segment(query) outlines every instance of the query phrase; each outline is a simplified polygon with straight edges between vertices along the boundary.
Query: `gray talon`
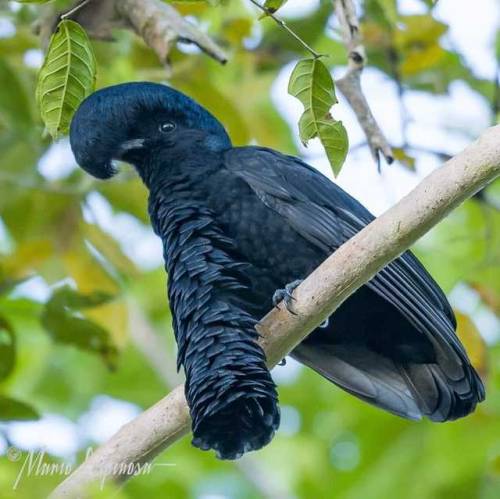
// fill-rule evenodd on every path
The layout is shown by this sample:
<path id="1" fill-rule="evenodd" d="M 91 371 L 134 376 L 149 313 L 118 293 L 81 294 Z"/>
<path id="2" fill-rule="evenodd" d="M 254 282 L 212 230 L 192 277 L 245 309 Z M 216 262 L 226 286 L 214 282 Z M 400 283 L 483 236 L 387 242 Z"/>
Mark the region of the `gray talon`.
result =
<path id="1" fill-rule="evenodd" d="M 281 301 L 283 301 L 285 294 L 284 290 L 283 289 L 279 289 L 275 291 L 272 298 L 273 305 L 275 308 L 279 308 L 278 306 Z"/>
<path id="2" fill-rule="evenodd" d="M 286 285 L 284 289 L 280 289 L 276 290 L 274 294 L 272 299 L 274 307 L 278 307 L 278 304 L 283 301 L 288 312 L 293 315 L 297 315 L 292 308 L 292 302 L 296 300 L 293 295 L 294 290 L 304 281 L 302 280 L 296 280 Z"/>

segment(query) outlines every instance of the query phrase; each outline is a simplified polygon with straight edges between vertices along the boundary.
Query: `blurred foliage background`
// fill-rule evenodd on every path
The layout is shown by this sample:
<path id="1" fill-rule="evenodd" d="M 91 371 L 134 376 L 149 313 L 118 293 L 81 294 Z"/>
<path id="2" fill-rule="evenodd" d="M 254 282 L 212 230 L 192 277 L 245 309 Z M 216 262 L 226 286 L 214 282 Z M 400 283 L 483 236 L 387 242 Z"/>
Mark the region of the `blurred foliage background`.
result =
<path id="1" fill-rule="evenodd" d="M 112 182 L 95 182 L 76 167 L 65 138 L 52 145 L 43 129 L 35 102 L 36 77 L 43 55 L 32 27 L 52 8 L 66 8 L 70 2 L 59 0 L 43 6 L 0 1 L 0 495 L 6 498 L 45 497 L 63 476 L 21 471 L 30 451 L 43 450 L 45 463 L 76 463 L 135 414 L 154 403 L 182 378 L 175 371 L 175 350 L 160 249 L 148 225 L 145 188 L 126 166 Z M 449 295 L 457 311 L 461 337 L 487 382 L 487 399 L 469 419 L 443 425 L 408 422 L 363 404 L 292 361 L 274 370 L 283 411 L 282 427 L 271 445 L 236 462 L 220 462 L 212 455 L 192 448 L 187 437 L 160 456 L 150 474 L 132 479 L 119 492 L 108 487 L 94 496 L 131 498 L 154 497 L 211 499 L 290 498 L 499 498 L 500 490 L 500 187 L 497 182 L 455 211 L 416 246 L 415 251 Z M 165 68 L 141 40 L 128 31 L 116 31 L 113 42 L 93 42 L 98 64 L 98 87 L 133 80 L 167 81 L 205 105 L 226 125 L 235 144 L 259 143 L 292 154 L 309 155 L 297 139 L 296 123 L 291 123 L 277 93 L 286 94 L 286 85 L 277 86 L 298 59 L 308 54 L 286 33 L 244 1 L 186 2 L 173 5 L 211 35 L 231 54 L 225 67 L 188 46 L 178 45 Z M 477 72 L 450 37 L 450 29 L 438 9 L 455 4 L 462 16 L 466 1 L 440 0 L 437 6 L 429 0 L 366 0 L 359 5 L 369 71 L 396 91 L 400 107 L 393 119 L 402 131 L 392 142 L 398 162 L 382 166 L 382 185 L 391 169 L 413 184 L 430 168 L 455 152 L 457 132 L 467 142 L 478 136 L 477 124 L 497 123 L 499 111 L 498 76 Z M 317 51 L 330 56 L 323 60 L 335 74 L 346 66 L 346 50 L 340 41 L 331 2 L 290 0 L 280 12 L 292 28 Z M 457 84 L 482 105 L 483 114 L 472 119 L 440 124 L 441 147 L 420 146 L 408 130 L 416 118 L 404 106 L 406 96 L 417 95 L 438 104 Z M 354 142 L 356 122 L 345 120 L 352 149 L 344 169 L 369 191 L 365 178 L 380 177 L 363 141 Z M 471 5 L 470 32 L 462 35 L 471 40 L 482 26 L 475 23 Z M 500 55 L 500 38 L 491 39 L 491 58 Z M 381 86 L 368 97 L 375 103 L 388 87 Z M 467 100 L 454 99 L 458 111 L 467 114 Z M 491 7 L 491 23 L 498 29 L 493 2 L 482 2 Z"/>

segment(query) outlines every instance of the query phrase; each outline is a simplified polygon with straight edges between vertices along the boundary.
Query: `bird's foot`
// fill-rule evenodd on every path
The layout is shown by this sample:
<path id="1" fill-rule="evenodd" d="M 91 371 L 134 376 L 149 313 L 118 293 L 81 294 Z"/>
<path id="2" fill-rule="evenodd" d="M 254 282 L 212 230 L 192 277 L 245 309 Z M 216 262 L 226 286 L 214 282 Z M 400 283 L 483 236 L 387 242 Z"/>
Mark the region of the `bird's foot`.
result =
<path id="1" fill-rule="evenodd" d="M 296 280 L 286 285 L 284 289 L 280 289 L 276 290 L 274 294 L 272 299 L 274 307 L 278 308 L 278 304 L 283 301 L 288 312 L 293 315 L 297 315 L 292 308 L 292 302 L 296 300 L 293 296 L 294 291 L 304 280 Z"/>

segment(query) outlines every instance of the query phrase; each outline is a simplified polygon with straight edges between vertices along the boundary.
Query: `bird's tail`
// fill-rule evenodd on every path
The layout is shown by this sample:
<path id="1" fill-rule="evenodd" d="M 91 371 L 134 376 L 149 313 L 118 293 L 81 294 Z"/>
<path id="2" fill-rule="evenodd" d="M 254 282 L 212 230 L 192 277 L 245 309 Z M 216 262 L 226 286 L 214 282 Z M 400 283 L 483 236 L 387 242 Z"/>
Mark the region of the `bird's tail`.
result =
<path id="1" fill-rule="evenodd" d="M 264 353 L 256 340 L 255 321 L 248 316 L 231 316 L 231 310 L 223 310 L 213 316 L 213 321 L 204 321 L 204 331 L 190 341 L 184 355 L 184 365 L 186 373 L 186 394 L 193 421 L 193 445 L 203 450 L 214 449 L 220 459 L 237 459 L 245 452 L 259 449 L 270 441 L 279 425 L 280 416 L 276 389 L 265 363 Z"/>
<path id="2" fill-rule="evenodd" d="M 474 368 L 468 361 L 462 363 L 459 370 L 455 369 L 453 377 L 438 363 L 401 363 L 373 351 L 362 345 L 313 345 L 301 344 L 293 352 L 294 357 L 343 389 L 365 401 L 404 418 L 417 420 L 425 416 L 434 421 L 441 422 L 457 419 L 473 412 L 477 404 L 483 400 L 485 394 L 482 382 Z"/>

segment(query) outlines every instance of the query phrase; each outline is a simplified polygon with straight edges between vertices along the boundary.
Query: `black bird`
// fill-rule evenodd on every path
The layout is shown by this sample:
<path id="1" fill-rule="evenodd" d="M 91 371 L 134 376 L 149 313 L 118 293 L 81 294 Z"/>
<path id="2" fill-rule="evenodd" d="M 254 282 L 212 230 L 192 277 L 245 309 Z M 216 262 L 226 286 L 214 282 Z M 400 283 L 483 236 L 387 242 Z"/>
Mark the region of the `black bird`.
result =
<path id="1" fill-rule="evenodd" d="M 103 180 L 115 174 L 114 159 L 132 163 L 150 191 L 149 212 L 153 228 L 163 241 L 165 263 L 169 275 L 168 291 L 178 349 L 178 362 L 186 372 L 186 394 L 192 417 L 193 444 L 202 449 L 215 449 L 220 458 L 234 459 L 269 442 L 280 422 L 276 389 L 265 363 L 265 355 L 256 341 L 255 323 L 272 308 L 274 291 L 307 276 L 315 267 L 374 218 L 362 205 L 326 177 L 297 158 L 263 147 L 233 147 L 224 127 L 214 116 L 187 96 L 167 86 L 145 82 L 118 85 L 98 91 L 83 102 L 71 122 L 70 143 L 79 166 L 94 176 Z M 456 321 L 445 295 L 411 252 L 405 252 L 354 294 L 320 327 L 291 353 L 295 358 L 348 392 L 391 413 L 410 419 L 428 418 L 441 422 L 467 416 L 484 397 L 484 387 L 455 333 Z"/>

